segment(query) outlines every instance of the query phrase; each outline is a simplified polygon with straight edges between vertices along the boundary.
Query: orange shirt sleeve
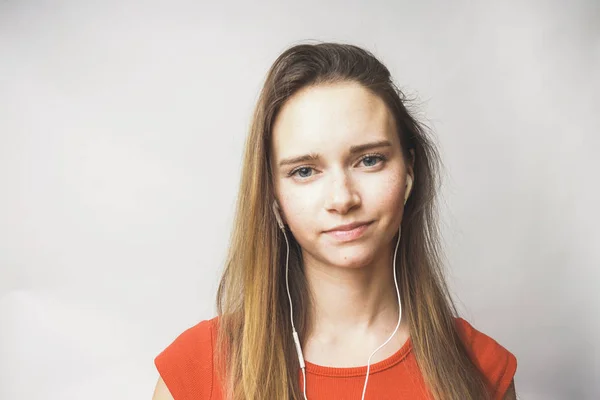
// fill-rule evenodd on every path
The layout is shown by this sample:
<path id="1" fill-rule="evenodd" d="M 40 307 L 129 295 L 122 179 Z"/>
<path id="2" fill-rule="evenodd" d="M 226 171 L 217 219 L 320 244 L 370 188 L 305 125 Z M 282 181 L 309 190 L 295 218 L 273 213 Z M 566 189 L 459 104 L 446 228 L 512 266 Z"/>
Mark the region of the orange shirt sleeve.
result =
<path id="1" fill-rule="evenodd" d="M 509 351 L 492 338 L 477 330 L 468 322 L 461 318 L 457 318 L 457 324 L 473 360 L 477 366 L 484 374 L 494 394 L 493 398 L 497 400 L 503 399 L 512 380 L 516 372 L 517 366 L 517 358 Z"/>
<path id="2" fill-rule="evenodd" d="M 210 399 L 213 387 L 212 330 L 210 320 L 205 320 L 181 333 L 178 337 L 155 358 L 154 363 L 161 377 L 175 400 L 199 400 Z"/>

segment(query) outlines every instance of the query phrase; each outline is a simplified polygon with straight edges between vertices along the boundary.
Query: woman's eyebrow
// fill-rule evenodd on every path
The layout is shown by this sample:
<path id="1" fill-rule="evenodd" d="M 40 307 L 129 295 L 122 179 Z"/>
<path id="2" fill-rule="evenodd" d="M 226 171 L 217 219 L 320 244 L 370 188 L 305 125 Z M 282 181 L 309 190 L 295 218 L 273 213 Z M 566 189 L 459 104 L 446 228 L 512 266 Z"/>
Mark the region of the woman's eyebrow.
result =
<path id="1" fill-rule="evenodd" d="M 391 147 L 390 141 L 386 140 L 379 141 L 353 146 L 350 147 L 350 154 L 353 154 L 376 148 L 385 147 Z M 279 162 L 279 167 L 292 164 L 309 161 L 317 161 L 321 156 L 317 153 L 311 153 L 305 155 L 284 159 Z"/>
<path id="2" fill-rule="evenodd" d="M 361 145 L 353 146 L 351 146 L 350 151 L 351 154 L 362 152 L 368 150 L 375 148 L 384 147 L 391 147 L 392 145 L 390 141 L 386 140 L 380 140 L 382 141 L 373 142 Z"/>

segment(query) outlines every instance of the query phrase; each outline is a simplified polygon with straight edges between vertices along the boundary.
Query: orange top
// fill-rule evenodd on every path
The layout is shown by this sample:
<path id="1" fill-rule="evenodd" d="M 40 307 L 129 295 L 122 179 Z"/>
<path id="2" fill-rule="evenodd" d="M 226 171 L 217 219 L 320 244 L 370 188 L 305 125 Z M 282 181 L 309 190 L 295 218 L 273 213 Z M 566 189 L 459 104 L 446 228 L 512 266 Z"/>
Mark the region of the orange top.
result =
<path id="1" fill-rule="evenodd" d="M 223 396 L 220 383 L 213 372 L 213 349 L 215 345 L 218 316 L 210 320 L 205 320 L 186 330 L 155 358 L 155 364 L 162 378 L 175 400 L 222 400 Z M 431 398 L 417 365 L 409 338 L 397 352 L 386 359 L 371 365 L 365 398 L 370 399 L 387 400 L 408 399 L 415 400 Z M 517 361 L 514 355 L 490 337 L 473 328 L 468 322 L 461 318 L 456 318 L 456 323 L 475 363 L 487 378 L 490 386 L 495 391 L 494 399 L 502 400 L 516 371 Z M 360 399 L 362 394 L 367 366 L 342 368 L 326 367 L 306 362 L 307 398 L 311 400 Z M 302 372 L 299 370 L 299 381 L 302 389 Z"/>

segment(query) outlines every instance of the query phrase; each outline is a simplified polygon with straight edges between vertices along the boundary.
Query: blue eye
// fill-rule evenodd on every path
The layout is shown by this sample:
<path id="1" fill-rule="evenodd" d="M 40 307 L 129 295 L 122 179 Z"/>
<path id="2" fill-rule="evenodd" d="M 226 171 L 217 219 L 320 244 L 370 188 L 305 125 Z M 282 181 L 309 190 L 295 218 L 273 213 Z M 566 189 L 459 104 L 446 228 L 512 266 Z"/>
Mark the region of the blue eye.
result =
<path id="1" fill-rule="evenodd" d="M 374 154 L 370 155 L 367 155 L 359 161 L 365 163 L 365 166 L 370 167 L 376 166 L 378 164 L 377 161 L 381 162 L 385 161 L 385 157 L 381 155 Z"/>
<path id="2" fill-rule="evenodd" d="M 301 167 L 292 171 L 289 175 L 289 176 L 293 176 L 298 174 L 299 177 L 303 178 L 307 178 L 311 175 L 307 175 L 303 174 L 303 172 L 306 173 L 312 171 L 313 169 L 309 167 Z"/>

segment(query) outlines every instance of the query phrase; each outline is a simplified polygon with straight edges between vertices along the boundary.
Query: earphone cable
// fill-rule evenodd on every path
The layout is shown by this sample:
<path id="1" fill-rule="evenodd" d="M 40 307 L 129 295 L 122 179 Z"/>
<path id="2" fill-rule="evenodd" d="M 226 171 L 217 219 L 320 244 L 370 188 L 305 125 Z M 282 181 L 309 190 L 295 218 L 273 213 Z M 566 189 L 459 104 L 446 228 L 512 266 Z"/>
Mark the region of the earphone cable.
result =
<path id="1" fill-rule="evenodd" d="M 284 228 L 282 229 L 286 243 L 286 286 L 290 307 L 290 315 L 291 323 L 293 331 L 293 335 L 301 368 L 303 375 L 303 391 L 304 399 L 307 400 L 306 393 L 306 377 L 304 361 L 303 359 L 298 336 L 295 327 L 293 316 L 293 307 L 289 287 L 289 243 Z"/>
<path id="2" fill-rule="evenodd" d="M 396 333 L 399 328 L 401 322 L 402 310 L 400 295 L 397 281 L 396 266 L 396 257 L 401 234 L 401 227 L 399 230 L 397 243 L 395 248 L 393 260 L 393 267 L 394 279 L 396 290 L 399 308 L 399 314 L 398 321 L 396 327 L 394 331 L 386 341 L 372 353 L 368 360 L 366 376 L 362 396 L 362 400 L 364 400 L 366 392 L 370 368 L 370 361 L 372 356 L 389 342 L 393 337 Z"/>

